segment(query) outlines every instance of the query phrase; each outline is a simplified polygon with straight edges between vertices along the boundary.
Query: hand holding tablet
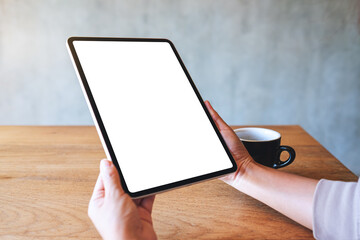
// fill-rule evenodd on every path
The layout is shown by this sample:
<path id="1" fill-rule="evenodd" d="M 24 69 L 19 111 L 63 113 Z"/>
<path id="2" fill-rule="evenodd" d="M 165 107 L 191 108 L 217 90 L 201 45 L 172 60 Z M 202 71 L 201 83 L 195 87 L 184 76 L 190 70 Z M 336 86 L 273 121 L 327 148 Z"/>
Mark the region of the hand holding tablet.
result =
<path id="1" fill-rule="evenodd" d="M 156 235 L 153 227 L 151 214 L 155 196 L 148 196 L 140 199 L 132 200 L 123 190 L 120 184 L 119 175 L 114 171 L 117 171 L 114 165 L 109 160 L 102 160 L 100 166 L 100 173 L 91 198 L 88 211 L 90 218 L 103 238 L 126 239 L 156 239 Z M 245 167 L 251 159 L 238 138 L 233 131 L 221 118 L 211 106 L 209 102 L 204 102 L 219 129 L 221 134 L 236 160 L 239 167 Z M 238 169 L 236 173 L 226 175 L 220 179 L 235 187 L 237 181 L 241 176 L 237 173 L 242 171 Z"/>
<path id="2" fill-rule="evenodd" d="M 108 158 L 112 160 L 119 172 L 121 178 L 124 191 L 134 198 L 140 197 L 182 186 L 217 177 L 236 171 L 236 165 L 223 139 L 215 125 L 186 69 L 172 43 L 165 39 L 84 38 L 80 37 L 73 37 L 68 40 L 68 45 L 86 99 L 99 135 Z"/>

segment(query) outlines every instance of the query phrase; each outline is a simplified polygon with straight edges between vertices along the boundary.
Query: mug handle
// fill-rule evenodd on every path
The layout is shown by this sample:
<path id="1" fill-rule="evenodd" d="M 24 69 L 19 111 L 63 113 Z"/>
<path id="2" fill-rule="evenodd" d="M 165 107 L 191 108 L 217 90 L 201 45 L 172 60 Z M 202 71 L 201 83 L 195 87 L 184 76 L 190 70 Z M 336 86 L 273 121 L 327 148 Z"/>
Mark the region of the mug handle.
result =
<path id="1" fill-rule="evenodd" d="M 284 167 L 290 164 L 294 161 L 295 157 L 296 156 L 295 151 L 292 147 L 288 146 L 280 146 L 277 152 L 277 162 L 274 163 L 273 168 L 275 168 L 275 169 Z M 286 161 L 282 161 L 280 160 L 280 156 L 283 151 L 287 151 L 289 153 L 289 157 Z"/>

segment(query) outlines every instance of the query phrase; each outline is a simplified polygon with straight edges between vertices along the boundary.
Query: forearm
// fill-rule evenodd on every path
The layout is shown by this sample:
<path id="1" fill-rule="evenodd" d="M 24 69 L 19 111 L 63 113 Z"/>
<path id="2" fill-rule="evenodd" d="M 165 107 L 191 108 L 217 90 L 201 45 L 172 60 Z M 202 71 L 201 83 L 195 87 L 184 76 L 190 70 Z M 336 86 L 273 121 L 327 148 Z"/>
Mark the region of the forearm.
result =
<path id="1" fill-rule="evenodd" d="M 239 181 L 235 181 L 232 185 L 239 190 L 252 197 L 264 203 L 299 223 L 312 230 L 312 207 L 314 194 L 318 180 L 311 179 L 296 175 L 287 173 L 263 166 L 255 163 L 252 163 L 247 166 L 245 171 Z"/>

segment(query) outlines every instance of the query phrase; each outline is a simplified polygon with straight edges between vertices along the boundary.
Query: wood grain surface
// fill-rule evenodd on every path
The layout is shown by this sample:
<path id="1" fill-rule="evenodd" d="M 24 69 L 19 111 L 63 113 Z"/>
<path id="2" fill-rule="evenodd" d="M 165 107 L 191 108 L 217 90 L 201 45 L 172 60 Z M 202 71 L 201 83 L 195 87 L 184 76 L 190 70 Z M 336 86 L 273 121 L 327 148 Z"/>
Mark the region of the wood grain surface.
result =
<path id="1" fill-rule="evenodd" d="M 96 239 L 100 238 L 87 215 L 87 207 L 98 173 L 99 160 L 105 156 L 94 126 L 53 127 L 21 126 L 0 126 L 0 239 Z M 159 239 L 303 239 L 312 238 L 312 232 L 280 214 L 263 204 L 247 196 L 218 180 L 212 180 L 160 194 L 156 197 L 153 214 L 154 223 Z M 348 170 L 323 147 L 299 126 L 266 126 L 282 133 L 282 144 L 293 146 L 298 156 L 293 164 L 280 170 L 318 179 L 323 178 L 338 180 L 354 181 L 358 178 Z"/>

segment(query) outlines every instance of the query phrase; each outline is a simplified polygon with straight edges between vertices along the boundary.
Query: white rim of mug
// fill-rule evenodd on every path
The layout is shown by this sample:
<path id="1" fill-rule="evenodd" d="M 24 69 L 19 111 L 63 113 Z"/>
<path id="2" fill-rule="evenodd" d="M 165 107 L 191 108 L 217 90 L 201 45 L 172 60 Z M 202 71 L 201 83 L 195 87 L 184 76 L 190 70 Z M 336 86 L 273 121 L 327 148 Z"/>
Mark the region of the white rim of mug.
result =
<path id="1" fill-rule="evenodd" d="M 265 128 L 253 127 L 247 127 L 243 128 L 240 128 L 234 129 L 234 131 L 237 136 L 241 141 L 250 142 L 270 142 L 281 138 L 281 134 L 278 132 L 274 130 Z M 261 130 L 265 131 L 272 132 L 278 135 L 278 137 L 270 140 L 254 140 L 244 139 L 238 136 L 236 133 L 241 131 L 243 130 Z"/>

